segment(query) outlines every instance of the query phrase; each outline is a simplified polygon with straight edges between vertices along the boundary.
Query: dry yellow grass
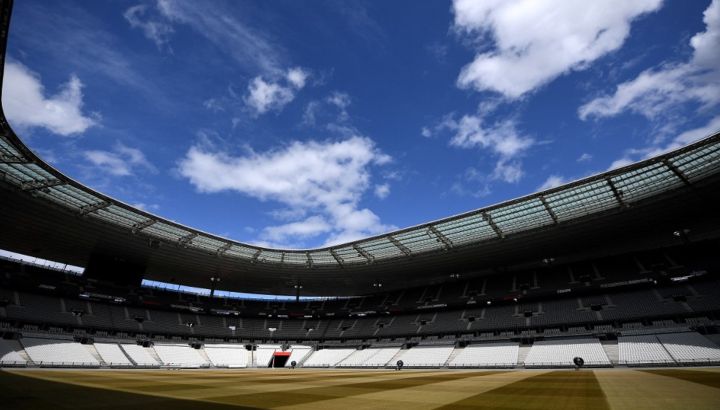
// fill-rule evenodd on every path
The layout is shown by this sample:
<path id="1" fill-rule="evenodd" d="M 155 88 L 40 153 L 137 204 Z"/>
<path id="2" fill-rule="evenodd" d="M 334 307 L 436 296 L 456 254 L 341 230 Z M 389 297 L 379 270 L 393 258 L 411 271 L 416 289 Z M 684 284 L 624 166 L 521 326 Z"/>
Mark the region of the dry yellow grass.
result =
<path id="1" fill-rule="evenodd" d="M 138 409 L 257 409 L 261 408 L 305 410 L 314 409 L 411 409 L 415 410 L 452 409 L 712 409 L 720 409 L 720 369 L 685 369 L 647 370 L 611 369 L 574 371 L 570 370 L 448 371 L 437 370 L 417 371 L 322 370 L 286 369 L 261 370 L 74 370 L 20 369 L 0 371 L 0 386 L 3 409 L 71 408 Z"/>

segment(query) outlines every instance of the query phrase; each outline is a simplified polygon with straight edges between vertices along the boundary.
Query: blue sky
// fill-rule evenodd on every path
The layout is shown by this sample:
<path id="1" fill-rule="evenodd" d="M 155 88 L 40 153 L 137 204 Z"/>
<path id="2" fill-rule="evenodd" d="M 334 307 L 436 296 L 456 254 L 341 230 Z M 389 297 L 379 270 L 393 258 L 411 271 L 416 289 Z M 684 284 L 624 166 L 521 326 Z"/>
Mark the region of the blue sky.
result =
<path id="1" fill-rule="evenodd" d="M 655 0 L 578 2 L 562 1 L 254 1 L 18 1 L 14 7 L 2 99 L 11 125 L 31 148 L 61 171 L 106 194 L 175 221 L 236 240 L 275 247 L 306 248 L 347 241 L 421 223 L 507 200 L 635 161 L 688 143 L 720 129 L 720 1 Z"/>

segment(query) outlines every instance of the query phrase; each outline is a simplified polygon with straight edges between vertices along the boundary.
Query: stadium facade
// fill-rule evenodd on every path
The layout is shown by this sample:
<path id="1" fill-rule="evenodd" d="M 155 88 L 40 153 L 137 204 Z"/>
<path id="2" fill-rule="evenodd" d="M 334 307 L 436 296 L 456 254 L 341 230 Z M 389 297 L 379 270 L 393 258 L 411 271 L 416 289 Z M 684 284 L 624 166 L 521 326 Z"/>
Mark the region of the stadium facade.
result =
<path id="1" fill-rule="evenodd" d="M 295 362 L 306 366 L 385 367 L 401 359 L 410 367 L 572 367 L 572 357 L 582 355 L 589 366 L 720 364 L 717 329 L 720 317 L 719 250 L 720 238 L 720 133 L 681 148 L 640 162 L 492 206 L 370 238 L 324 248 L 300 250 L 269 249 L 230 240 L 176 223 L 123 203 L 91 189 L 54 169 L 26 146 L 0 114 L 0 248 L 86 268 L 81 276 L 10 260 L 0 260 L 1 365 L 60 366 L 271 366 Z M 214 296 L 215 289 L 298 297 L 294 300 L 250 300 Z M 210 295 L 190 294 L 141 286 L 143 280 L 213 289 Z M 1 55 L 4 62 L 12 2 L 2 1 Z M 299 296 L 331 297 L 307 301 Z"/>

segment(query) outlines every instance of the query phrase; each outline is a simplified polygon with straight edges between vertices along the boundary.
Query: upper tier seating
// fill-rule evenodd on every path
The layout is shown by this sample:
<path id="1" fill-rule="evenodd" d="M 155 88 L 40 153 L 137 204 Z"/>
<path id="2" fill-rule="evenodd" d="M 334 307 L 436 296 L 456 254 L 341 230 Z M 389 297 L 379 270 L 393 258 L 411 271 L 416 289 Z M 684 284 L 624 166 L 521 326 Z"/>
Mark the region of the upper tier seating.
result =
<path id="1" fill-rule="evenodd" d="M 100 364 L 90 352 L 88 346 L 68 340 L 60 340 L 36 338 L 23 338 L 21 341 L 29 357 L 37 364 L 43 366 L 63 365 L 64 366 L 99 366 Z"/>
<path id="2" fill-rule="evenodd" d="M 517 364 L 519 347 L 518 343 L 486 343 L 488 344 L 470 345 L 461 350 L 449 363 L 449 367 L 515 367 Z"/>
<path id="3" fill-rule="evenodd" d="M 561 339 L 559 340 L 548 340 L 535 342 L 529 352 L 525 360 L 525 367 L 570 367 L 574 366 L 573 361 L 574 357 L 582 357 L 586 366 L 612 366 L 600 342 L 596 339 Z"/>

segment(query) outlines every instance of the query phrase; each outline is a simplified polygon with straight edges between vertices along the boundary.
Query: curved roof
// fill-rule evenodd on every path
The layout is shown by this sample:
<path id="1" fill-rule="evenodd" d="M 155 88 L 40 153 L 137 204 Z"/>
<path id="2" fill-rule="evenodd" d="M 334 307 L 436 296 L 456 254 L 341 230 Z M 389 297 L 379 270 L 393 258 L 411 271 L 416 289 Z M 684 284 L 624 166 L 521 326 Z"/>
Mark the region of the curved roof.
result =
<path id="1" fill-rule="evenodd" d="M 384 262 L 394 262 L 466 247 L 481 247 L 485 243 L 549 227 L 558 226 L 608 211 L 625 209 L 636 203 L 695 183 L 720 172 L 720 132 L 683 148 L 621 168 L 586 178 L 558 187 L 450 217 L 356 241 L 323 248 L 299 250 L 265 248 L 230 240 L 171 221 L 131 206 L 94 190 L 68 177 L 48 164 L 31 151 L 13 132 L 0 108 L 0 179 L 19 191 L 31 194 L 34 199 L 63 209 L 71 214 L 110 226 L 131 235 L 175 245 L 179 248 L 219 258 L 226 264 L 237 263 L 258 270 L 291 270 L 300 275 L 304 269 L 338 270 Z M 9 2 L 3 2 L 1 52 L 4 65 L 10 10 Z"/>

